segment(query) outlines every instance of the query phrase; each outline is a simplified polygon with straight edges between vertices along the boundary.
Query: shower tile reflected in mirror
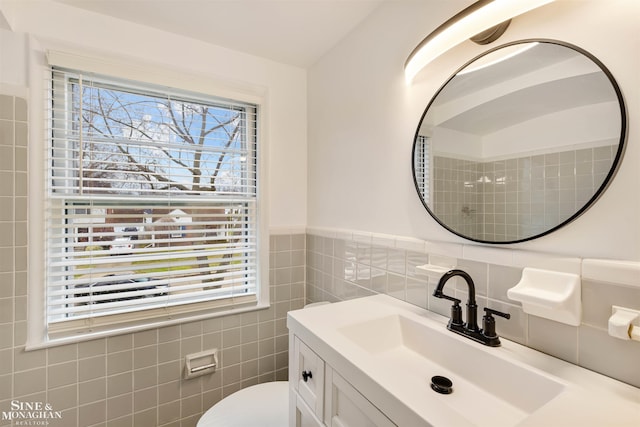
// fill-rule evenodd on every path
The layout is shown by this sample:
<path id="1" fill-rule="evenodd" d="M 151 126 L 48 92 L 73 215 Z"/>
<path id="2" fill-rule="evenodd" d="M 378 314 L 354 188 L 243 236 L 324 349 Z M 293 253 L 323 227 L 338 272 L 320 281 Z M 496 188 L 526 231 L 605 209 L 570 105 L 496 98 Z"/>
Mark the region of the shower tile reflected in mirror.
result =
<path id="1" fill-rule="evenodd" d="M 546 230 L 568 219 L 593 196 L 605 180 L 617 151 L 618 145 L 605 145 L 596 147 L 502 160 L 481 162 L 434 155 L 433 166 L 432 197 L 435 214 L 453 230 L 478 240 L 499 241 L 511 241 L 542 233 Z"/>

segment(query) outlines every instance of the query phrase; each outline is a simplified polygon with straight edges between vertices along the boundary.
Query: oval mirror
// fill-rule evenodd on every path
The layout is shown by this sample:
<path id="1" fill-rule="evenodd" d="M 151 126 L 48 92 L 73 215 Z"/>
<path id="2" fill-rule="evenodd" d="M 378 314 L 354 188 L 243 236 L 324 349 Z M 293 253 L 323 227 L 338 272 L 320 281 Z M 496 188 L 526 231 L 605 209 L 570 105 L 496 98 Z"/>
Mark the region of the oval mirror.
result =
<path id="1" fill-rule="evenodd" d="M 426 209 L 444 227 L 463 238 L 485 243 L 513 243 L 529 240 L 549 233 L 577 218 L 600 196 L 612 178 L 621 160 L 626 132 L 626 113 L 620 90 L 610 72 L 596 58 L 577 47 L 550 40 L 527 40 L 498 47 L 468 63 L 442 86 L 428 105 L 419 123 L 414 142 L 412 165 L 416 188 Z"/>

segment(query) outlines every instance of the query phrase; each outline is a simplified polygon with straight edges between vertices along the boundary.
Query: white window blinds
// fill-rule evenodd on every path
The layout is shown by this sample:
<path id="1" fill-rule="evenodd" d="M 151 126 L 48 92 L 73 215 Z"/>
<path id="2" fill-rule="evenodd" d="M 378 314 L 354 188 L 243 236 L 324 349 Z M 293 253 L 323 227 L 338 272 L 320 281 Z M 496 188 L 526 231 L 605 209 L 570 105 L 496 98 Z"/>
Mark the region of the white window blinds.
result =
<path id="1" fill-rule="evenodd" d="M 429 182 L 431 182 L 430 175 L 431 171 L 430 164 L 430 138 L 422 135 L 418 135 L 415 142 L 414 159 L 414 175 L 417 188 L 419 193 L 426 203 L 430 203 L 430 193 Z"/>
<path id="2" fill-rule="evenodd" d="M 46 316 L 50 331 L 73 329 L 148 316 L 171 316 L 181 312 L 255 303 L 258 283 L 257 262 L 257 106 L 208 97 L 52 67 L 50 83 L 50 141 L 48 167 L 46 254 Z"/>

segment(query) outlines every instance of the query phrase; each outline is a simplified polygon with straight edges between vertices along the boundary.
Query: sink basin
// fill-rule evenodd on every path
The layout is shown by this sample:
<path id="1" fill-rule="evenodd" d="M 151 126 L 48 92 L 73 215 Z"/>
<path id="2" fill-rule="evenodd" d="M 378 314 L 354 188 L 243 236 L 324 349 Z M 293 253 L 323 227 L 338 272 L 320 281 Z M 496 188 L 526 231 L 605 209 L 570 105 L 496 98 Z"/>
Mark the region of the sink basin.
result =
<path id="1" fill-rule="evenodd" d="M 338 332 L 368 354 L 369 358 L 382 369 L 393 370 L 394 381 L 411 388 L 411 392 L 429 398 L 436 398 L 473 424 L 481 426 L 516 425 L 560 394 L 566 386 L 561 383 L 527 366 L 499 357 L 499 349 L 486 347 L 454 334 L 435 322 L 431 323 L 420 317 L 416 320 L 400 314 L 392 314 L 338 328 Z M 431 378 L 435 376 L 444 376 L 453 382 L 452 394 L 438 394 L 431 389 Z"/>
<path id="2" fill-rule="evenodd" d="M 640 389 L 631 386 L 504 339 L 501 347 L 488 347 L 446 330 L 446 318 L 386 295 L 374 295 L 303 310 L 289 311 L 287 322 L 291 335 L 302 341 L 326 363 L 326 369 L 337 372 L 361 394 L 396 425 L 416 427 L 515 427 L 566 426 L 598 427 L 602 426 L 637 427 L 640 416 Z M 442 394 L 432 390 L 431 381 L 434 376 L 447 377 L 452 383 L 452 393 Z M 448 383 L 444 380 L 437 383 L 444 389 Z"/>

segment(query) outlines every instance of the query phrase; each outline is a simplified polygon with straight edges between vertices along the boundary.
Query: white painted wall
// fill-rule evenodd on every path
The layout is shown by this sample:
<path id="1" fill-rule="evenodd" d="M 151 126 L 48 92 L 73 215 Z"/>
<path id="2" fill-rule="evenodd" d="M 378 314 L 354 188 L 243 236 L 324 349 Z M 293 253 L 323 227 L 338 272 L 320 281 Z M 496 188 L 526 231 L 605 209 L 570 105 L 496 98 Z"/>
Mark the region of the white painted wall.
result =
<path id="1" fill-rule="evenodd" d="M 620 113 L 618 101 L 578 107 L 539 117 L 499 131 L 489 135 L 483 139 L 483 156 L 488 159 L 515 157 L 522 154 L 548 152 L 555 152 L 591 146 L 618 144 L 621 126 L 619 121 Z"/>
<path id="2" fill-rule="evenodd" d="M 449 17 L 473 2 L 458 0 L 443 2 L 398 1 L 386 4 L 375 12 L 346 39 L 311 68 L 308 75 L 309 155 L 308 226 L 339 228 L 449 242 L 466 242 L 442 228 L 430 217 L 419 202 L 412 180 L 410 162 L 413 137 L 424 108 L 438 88 L 458 67 L 489 48 L 466 42 L 439 58 L 422 71 L 411 86 L 405 86 L 402 67 L 409 53 L 426 35 Z M 494 44 L 529 38 L 557 39 L 582 47 L 600 59 L 611 71 L 621 87 L 629 114 L 628 143 L 624 160 L 615 179 L 606 192 L 591 209 L 571 224 L 544 238 L 509 246 L 513 248 L 544 251 L 582 257 L 640 260 L 640 134 L 636 127 L 640 100 L 640 33 L 637 28 L 640 17 L 640 3 L 636 0 L 560 0 L 514 20 L 504 36 Z"/>
<path id="3" fill-rule="evenodd" d="M 6 21 L 12 26 L 13 32 L 0 28 L 0 87 L 5 91 L 18 92 L 29 84 L 28 59 L 30 55 L 39 55 L 43 45 L 55 45 L 78 51 L 94 51 L 97 57 L 110 57 L 136 65 L 150 65 L 185 73 L 185 77 L 196 76 L 235 87 L 257 89 L 266 95 L 265 124 L 262 137 L 268 141 L 269 224 L 271 228 L 302 228 L 306 222 L 306 117 L 306 70 L 282 64 L 116 19 L 95 14 L 55 2 L 31 0 L 33 1 L 0 4 L 0 11 L 5 14 Z"/>
<path id="4" fill-rule="evenodd" d="M 27 37 L 23 34 L 14 33 L 6 29 L 0 28 L 0 82 L 4 93 L 15 95 L 25 96 L 27 83 Z"/>
<path id="5" fill-rule="evenodd" d="M 617 101 L 582 106 L 538 117 L 497 131 L 483 137 L 442 127 L 436 127 L 430 132 L 433 136 L 432 145 L 433 153 L 476 161 L 494 161 L 552 152 L 558 152 L 598 146 L 618 144 L 621 126 L 619 105 Z"/>
<path id="6" fill-rule="evenodd" d="M 5 17 L 16 33 L 0 30 L 0 86 L 22 89 L 27 81 L 26 59 L 36 39 L 53 39 L 85 49 L 93 49 L 113 55 L 210 76 L 220 80 L 264 87 L 268 97 L 267 135 L 270 143 L 269 161 L 270 227 L 336 227 L 454 242 L 465 242 L 441 228 L 422 208 L 412 182 L 410 166 L 412 139 L 424 108 L 437 89 L 459 66 L 487 49 L 469 42 L 455 48 L 425 69 L 409 87 L 405 85 L 401 68 L 407 56 L 422 38 L 450 16 L 473 2 L 469 0 L 428 1 L 402 1 L 386 3 L 308 71 L 269 61 L 163 32 L 94 14 L 52 2 L 17 2 Z M 579 256 L 640 260 L 640 136 L 634 122 L 640 104 L 640 35 L 636 26 L 640 19 L 640 2 L 633 0 L 561 0 L 515 20 L 498 43 L 533 37 L 557 39 L 578 45 L 596 55 L 612 72 L 623 90 L 630 119 L 627 153 L 616 179 L 596 205 L 574 223 L 549 236 L 514 247 L 562 253 Z"/>

